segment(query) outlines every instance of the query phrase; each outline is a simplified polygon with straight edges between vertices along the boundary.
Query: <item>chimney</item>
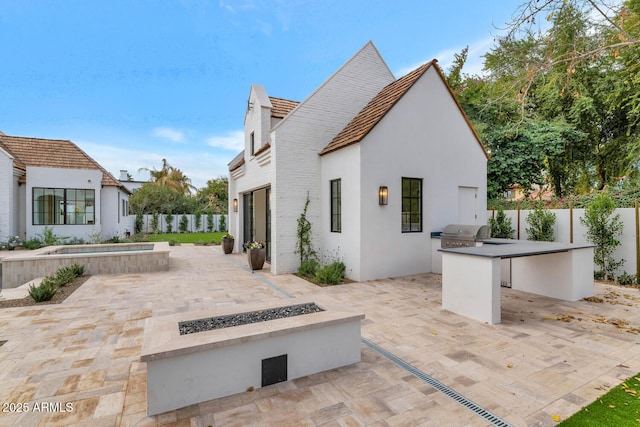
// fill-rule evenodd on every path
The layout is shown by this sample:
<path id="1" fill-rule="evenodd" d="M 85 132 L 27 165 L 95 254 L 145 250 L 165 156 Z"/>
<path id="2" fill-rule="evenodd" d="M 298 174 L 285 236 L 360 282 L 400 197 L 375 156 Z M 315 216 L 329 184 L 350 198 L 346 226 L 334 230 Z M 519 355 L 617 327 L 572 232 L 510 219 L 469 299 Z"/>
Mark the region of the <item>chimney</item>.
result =
<path id="1" fill-rule="evenodd" d="M 128 181 L 128 171 L 126 170 L 120 170 L 120 176 L 119 180 L 122 181 Z"/>

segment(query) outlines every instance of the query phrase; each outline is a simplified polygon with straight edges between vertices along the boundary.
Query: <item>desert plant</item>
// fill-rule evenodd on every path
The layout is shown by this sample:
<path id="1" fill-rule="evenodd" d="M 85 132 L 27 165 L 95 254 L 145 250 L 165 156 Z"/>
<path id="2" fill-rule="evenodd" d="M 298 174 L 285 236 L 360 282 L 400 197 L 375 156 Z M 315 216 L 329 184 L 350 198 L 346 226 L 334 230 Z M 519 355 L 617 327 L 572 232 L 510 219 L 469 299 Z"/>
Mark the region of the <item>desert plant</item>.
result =
<path id="1" fill-rule="evenodd" d="M 173 230 L 173 218 L 174 218 L 172 213 L 168 213 L 165 217 L 166 225 L 166 232 L 170 234 Z"/>
<path id="2" fill-rule="evenodd" d="M 498 238 L 505 238 L 512 239 L 514 230 L 511 225 L 511 218 L 508 218 L 504 212 L 504 210 L 500 208 L 497 213 L 495 218 L 489 218 L 489 224 L 491 232 L 491 237 Z"/>
<path id="3" fill-rule="evenodd" d="M 32 250 L 38 249 L 44 246 L 44 243 L 39 239 L 34 237 L 28 240 L 23 241 L 22 245 L 25 249 Z"/>
<path id="4" fill-rule="evenodd" d="M 89 238 L 89 242 L 94 243 L 92 244 L 97 244 L 101 243 L 102 235 L 102 231 L 100 227 L 97 227 L 99 228 L 93 230 L 92 232 L 88 234 Z"/>
<path id="5" fill-rule="evenodd" d="M 179 225 L 179 230 L 181 233 L 185 233 L 187 232 L 189 223 L 187 215 L 183 213 L 180 220 Z"/>
<path id="6" fill-rule="evenodd" d="M 29 289 L 29 295 L 37 302 L 51 301 L 57 290 L 57 287 L 48 282 L 46 282 L 44 281 L 38 286 L 31 285 Z"/>
<path id="7" fill-rule="evenodd" d="M 586 239 L 595 245 L 594 252 L 594 261 L 606 278 L 612 280 L 615 278 L 615 271 L 624 264 L 625 260 L 615 260 L 612 255 L 621 242 L 616 238 L 621 235 L 623 230 L 624 225 L 620 220 L 620 214 L 613 215 L 615 208 L 615 204 L 612 198 L 606 193 L 599 193 L 585 210 L 584 217 L 580 217 L 580 222 L 587 228 Z"/>
<path id="8" fill-rule="evenodd" d="M 219 226 L 219 231 L 222 232 L 227 231 L 226 218 L 224 214 L 222 214 L 220 215 Z"/>
<path id="9" fill-rule="evenodd" d="M 318 269 L 315 275 L 315 279 L 319 282 L 323 284 L 332 285 L 336 285 L 340 283 L 344 279 L 344 275 L 346 268 L 345 264 L 340 261 L 335 261 Z"/>
<path id="10" fill-rule="evenodd" d="M 539 208 L 537 208 L 528 214 L 526 220 L 530 227 L 526 229 L 528 240 L 537 241 L 554 241 L 554 226 L 556 221 L 556 217 L 555 213 Z"/>
<path id="11" fill-rule="evenodd" d="M 45 226 L 40 234 L 37 234 L 45 246 L 62 245 L 64 240 L 68 239 L 68 237 L 63 237 L 59 236 L 54 233 L 53 228 L 49 228 L 48 226 Z"/>

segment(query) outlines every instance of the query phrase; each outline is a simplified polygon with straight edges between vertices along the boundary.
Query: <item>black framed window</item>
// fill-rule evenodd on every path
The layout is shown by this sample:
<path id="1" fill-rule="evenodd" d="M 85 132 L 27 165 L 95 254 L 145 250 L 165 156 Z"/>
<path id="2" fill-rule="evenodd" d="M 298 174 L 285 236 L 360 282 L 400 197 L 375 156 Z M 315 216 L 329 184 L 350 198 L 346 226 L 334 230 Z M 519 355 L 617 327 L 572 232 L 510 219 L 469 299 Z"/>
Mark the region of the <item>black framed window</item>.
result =
<path id="1" fill-rule="evenodd" d="M 330 180 L 331 202 L 331 232 L 341 232 L 341 179 Z"/>
<path id="2" fill-rule="evenodd" d="M 255 151 L 255 137 L 254 132 L 251 132 L 250 137 L 250 154 L 253 155 Z"/>
<path id="3" fill-rule="evenodd" d="M 95 190 L 91 189 L 71 189 L 49 188 L 34 187 L 32 193 L 32 221 L 33 225 L 54 225 L 61 224 L 74 225 L 78 224 L 82 225 L 95 223 Z"/>
<path id="4" fill-rule="evenodd" d="M 402 177 L 402 232 L 422 232 L 422 178 L 408 178 Z"/>

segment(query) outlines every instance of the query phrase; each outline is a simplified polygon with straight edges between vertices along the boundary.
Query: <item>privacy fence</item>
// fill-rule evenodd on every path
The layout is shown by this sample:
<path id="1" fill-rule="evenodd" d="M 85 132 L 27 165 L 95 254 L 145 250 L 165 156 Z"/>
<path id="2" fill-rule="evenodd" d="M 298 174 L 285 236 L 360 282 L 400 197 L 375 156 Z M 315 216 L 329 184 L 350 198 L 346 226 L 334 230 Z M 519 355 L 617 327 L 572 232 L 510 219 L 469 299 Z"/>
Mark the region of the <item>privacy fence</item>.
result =
<path id="1" fill-rule="evenodd" d="M 228 216 L 225 214 L 214 214 L 210 217 L 206 214 L 201 214 L 199 224 L 197 223 L 196 214 L 185 214 L 186 220 L 186 232 L 192 233 L 195 232 L 207 232 L 228 231 Z M 177 233 L 182 232 L 181 225 L 184 221 L 183 214 L 174 214 L 168 219 L 166 214 L 159 214 L 157 222 L 157 232 L 162 233 L 172 232 Z M 142 233 L 154 233 L 153 214 L 144 214 L 143 218 Z M 135 222 L 135 215 L 133 215 L 134 220 Z"/>
<path id="2" fill-rule="evenodd" d="M 620 214 L 620 221 L 624 224 L 623 233 L 617 238 L 622 243 L 616 250 L 613 256 L 615 260 L 625 260 L 624 264 L 616 271 L 616 276 L 624 273 L 640 275 L 640 228 L 638 206 L 637 202 L 635 208 L 617 208 L 612 215 Z M 554 233 L 555 241 L 566 243 L 588 243 L 586 236 L 587 228 L 581 224 L 580 218 L 584 217 L 585 209 L 550 209 L 556 216 L 556 221 L 554 227 Z M 511 224 L 514 231 L 512 238 L 526 240 L 528 236 L 526 229 L 530 227 L 526 220 L 532 210 L 505 210 L 506 217 L 511 218 Z M 487 220 L 495 216 L 497 210 L 490 210 L 487 214 Z"/>

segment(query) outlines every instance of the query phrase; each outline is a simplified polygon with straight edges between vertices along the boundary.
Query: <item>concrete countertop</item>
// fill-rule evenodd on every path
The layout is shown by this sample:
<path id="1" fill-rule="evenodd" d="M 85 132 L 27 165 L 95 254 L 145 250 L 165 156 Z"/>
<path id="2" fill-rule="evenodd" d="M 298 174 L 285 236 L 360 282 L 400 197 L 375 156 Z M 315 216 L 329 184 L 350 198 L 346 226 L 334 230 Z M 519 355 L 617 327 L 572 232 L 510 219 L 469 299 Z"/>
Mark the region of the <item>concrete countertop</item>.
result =
<path id="1" fill-rule="evenodd" d="M 594 247 L 594 245 L 588 244 L 574 244 L 555 242 L 544 242 L 523 240 L 503 239 L 492 238 L 484 241 L 482 246 L 453 248 L 442 248 L 437 250 L 441 252 L 491 258 L 511 258 L 554 253 L 567 252 L 573 250 Z"/>

